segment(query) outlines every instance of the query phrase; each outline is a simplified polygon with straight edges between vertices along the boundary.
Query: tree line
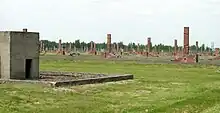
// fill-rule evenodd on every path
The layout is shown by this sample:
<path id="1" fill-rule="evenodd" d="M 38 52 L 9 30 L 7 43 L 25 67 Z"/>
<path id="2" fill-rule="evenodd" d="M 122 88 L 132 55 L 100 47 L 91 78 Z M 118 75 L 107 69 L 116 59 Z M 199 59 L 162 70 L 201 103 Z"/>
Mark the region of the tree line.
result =
<path id="1" fill-rule="evenodd" d="M 83 49 L 88 48 L 89 50 L 91 46 L 91 42 L 87 43 L 83 41 L 82 42 L 78 39 L 73 42 L 67 42 L 62 43 L 62 47 L 65 48 L 69 48 L 70 43 L 71 43 L 71 49 Z M 125 49 L 129 51 L 133 50 L 133 49 L 137 50 L 139 45 L 139 51 L 146 50 L 147 46 L 148 45 L 139 44 L 137 44 L 132 42 L 127 45 L 123 44 L 123 42 L 119 42 L 117 43 L 115 42 L 111 43 L 116 45 L 118 44 L 121 49 Z M 152 50 L 158 52 L 162 51 L 167 52 L 172 52 L 174 50 L 174 46 L 161 44 L 157 44 L 153 45 L 151 43 L 150 48 Z M 58 43 L 54 41 L 44 40 L 40 40 L 43 42 L 44 46 L 44 48 L 52 49 L 53 47 L 58 48 Z M 106 43 L 104 42 L 102 43 L 96 43 L 96 48 L 97 50 L 106 49 L 107 47 Z M 198 51 L 203 51 L 203 52 L 207 51 L 211 51 L 211 48 L 209 47 L 205 47 L 205 44 L 202 44 L 198 49 Z M 196 45 L 191 45 L 190 48 L 191 51 L 197 51 Z M 178 46 L 178 50 L 182 50 L 183 47 L 182 46 Z"/>

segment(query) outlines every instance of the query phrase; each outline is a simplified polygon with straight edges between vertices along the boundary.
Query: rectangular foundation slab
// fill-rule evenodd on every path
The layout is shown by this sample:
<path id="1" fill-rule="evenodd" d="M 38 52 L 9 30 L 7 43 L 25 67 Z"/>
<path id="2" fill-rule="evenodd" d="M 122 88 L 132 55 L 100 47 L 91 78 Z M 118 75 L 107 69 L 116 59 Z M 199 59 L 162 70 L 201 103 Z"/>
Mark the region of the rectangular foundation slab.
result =
<path id="1" fill-rule="evenodd" d="M 129 74 L 125 75 L 121 75 L 111 76 L 96 78 L 92 78 L 86 79 L 76 80 L 64 81 L 54 82 L 53 86 L 57 87 L 61 86 L 65 86 L 69 85 L 67 86 L 71 85 L 69 86 L 76 85 L 80 85 L 91 84 L 100 83 L 109 82 L 118 81 L 132 79 L 134 78 L 133 75 Z"/>
<path id="2" fill-rule="evenodd" d="M 7 80 L 3 79 L 0 79 L 0 83 L 2 84 L 5 83 L 28 83 L 37 84 L 41 84 L 54 87 L 72 86 L 81 85 L 90 84 L 101 83 L 110 82 L 126 80 L 132 79 L 135 77 L 131 74 L 127 74 L 123 75 L 118 75 L 106 76 L 94 78 L 89 78 L 74 80 L 47 80 L 49 81 L 42 80 L 38 79 L 40 80 L 17 80 L 11 79 Z"/>

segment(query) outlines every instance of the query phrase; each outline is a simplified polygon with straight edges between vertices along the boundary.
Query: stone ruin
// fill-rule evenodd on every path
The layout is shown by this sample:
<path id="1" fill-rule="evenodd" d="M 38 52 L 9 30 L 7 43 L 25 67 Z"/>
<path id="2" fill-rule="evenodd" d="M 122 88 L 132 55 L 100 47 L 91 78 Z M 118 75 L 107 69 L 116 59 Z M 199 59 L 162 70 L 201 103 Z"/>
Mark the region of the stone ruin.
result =
<path id="1" fill-rule="evenodd" d="M 183 63 L 198 63 L 199 61 L 199 56 L 207 56 L 207 55 L 203 54 L 205 53 L 201 53 L 200 54 L 199 49 L 198 41 L 196 41 L 196 52 L 192 52 L 188 51 L 190 50 L 189 46 L 190 48 L 189 43 L 189 27 L 184 27 L 184 38 L 183 43 L 184 41 L 182 53 L 178 52 L 178 49 L 177 40 L 174 40 L 174 50 L 173 54 L 175 58 L 173 58 L 175 59 L 170 61 L 173 61 Z M 220 60 L 219 51 L 218 47 L 217 49 L 216 47 L 215 50 L 214 56 L 217 56 L 214 58 L 208 59 L 211 60 Z M 208 57 L 212 57 L 211 53 L 210 55 L 209 53 L 208 56 Z"/>
<path id="2" fill-rule="evenodd" d="M 139 45 L 140 44 L 138 44 L 136 49 L 131 47 L 132 48 L 125 48 L 121 49 L 118 43 L 112 43 L 112 39 L 111 34 L 107 34 L 107 49 L 105 50 L 101 50 L 101 51 L 96 49 L 96 45 L 95 42 L 91 41 L 90 45 L 90 49 L 87 48 L 88 52 L 93 55 L 99 55 L 101 52 L 101 56 L 103 56 L 106 58 L 121 58 L 121 57 L 123 54 L 126 58 L 126 55 L 130 56 L 131 55 L 138 55 L 138 57 L 142 57 L 140 56 L 147 57 L 170 57 L 174 57 L 174 61 L 173 59 L 172 61 L 188 63 L 195 63 L 196 55 L 202 56 L 205 54 L 199 51 L 198 41 L 196 41 L 196 53 L 195 51 L 193 52 L 190 51 L 189 38 L 189 27 L 184 27 L 183 40 L 184 44 L 183 45 L 183 49 L 182 47 L 178 47 L 176 38 L 174 41 L 174 49 L 169 48 L 169 52 L 166 52 L 160 51 L 160 48 L 155 48 L 157 47 L 151 48 L 152 44 L 151 39 L 151 37 L 148 37 L 147 39 L 147 43 L 144 49 L 142 48 L 141 50 Z M 61 43 L 59 43 L 58 53 L 63 53 L 63 55 L 65 55 L 65 51 L 68 51 L 62 48 Z M 215 51 L 214 56 L 216 56 L 216 58 L 213 58 L 213 60 L 220 59 L 218 52 L 218 48 L 216 48 Z M 71 48 L 71 44 L 69 47 Z M 68 50 L 71 51 L 71 49 Z"/>
<path id="3" fill-rule="evenodd" d="M 92 41 L 90 43 L 90 49 L 89 53 L 95 55 L 97 55 L 96 43 Z"/>
<path id="4" fill-rule="evenodd" d="M 195 63 L 196 60 L 194 59 L 197 58 L 193 55 L 189 55 L 189 27 L 184 27 L 184 39 L 183 43 L 184 41 L 183 48 L 183 54 L 181 55 L 182 54 L 177 54 L 177 45 L 178 47 L 177 42 L 177 40 L 174 40 L 174 58 L 175 56 L 174 60 L 170 60 L 172 61 L 184 63 Z"/>
<path id="5" fill-rule="evenodd" d="M 214 55 L 215 57 L 211 59 L 208 60 L 220 60 L 219 52 L 219 48 L 215 48 L 215 52 Z"/>
<path id="6" fill-rule="evenodd" d="M 112 44 L 112 43 L 111 39 L 112 40 L 111 34 L 107 34 L 107 47 L 106 51 L 101 55 L 105 57 L 103 58 L 121 58 L 122 53 L 120 49 L 119 44 L 114 44 L 116 43 Z"/>
<path id="7" fill-rule="evenodd" d="M 57 55 L 60 54 L 61 55 L 65 55 L 66 54 L 65 49 L 62 45 L 62 40 L 60 38 L 57 51 Z"/>
<path id="8" fill-rule="evenodd" d="M 148 57 L 148 56 L 155 57 L 159 57 L 158 53 L 155 51 L 153 52 L 151 47 L 152 45 L 151 37 L 148 37 L 147 50 L 148 51 L 144 54 Z"/>
<path id="9" fill-rule="evenodd" d="M 46 84 L 54 86 L 75 85 L 79 85 L 97 83 L 117 81 L 124 80 L 133 79 L 133 75 L 129 74 L 119 75 L 100 74 L 96 73 L 97 74 L 91 73 L 87 73 L 65 72 L 50 72 L 46 71 L 42 72 L 39 72 L 39 59 L 40 51 L 43 49 L 39 46 L 43 44 L 39 42 L 39 33 L 37 32 L 28 32 L 27 29 L 23 29 L 23 31 L 0 31 L 0 83 L 15 82 L 21 82 Z M 59 42 L 59 46 L 58 53 L 62 51 L 61 46 L 61 39 Z"/>

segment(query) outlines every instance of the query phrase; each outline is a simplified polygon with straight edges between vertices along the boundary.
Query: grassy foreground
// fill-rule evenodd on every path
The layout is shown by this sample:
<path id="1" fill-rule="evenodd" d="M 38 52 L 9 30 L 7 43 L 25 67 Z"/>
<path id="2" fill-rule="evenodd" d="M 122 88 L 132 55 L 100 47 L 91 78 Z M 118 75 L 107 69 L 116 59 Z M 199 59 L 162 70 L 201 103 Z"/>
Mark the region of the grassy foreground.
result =
<path id="1" fill-rule="evenodd" d="M 117 73 L 130 73 L 135 75 L 135 79 L 133 80 L 110 83 L 91 85 L 78 86 L 62 88 L 51 88 L 33 84 L 0 84 L 0 113 L 195 113 L 199 112 L 206 113 L 218 113 L 220 110 L 220 75 L 216 71 L 218 68 L 214 66 L 203 66 L 181 65 L 156 65 L 136 64 L 135 62 L 123 61 L 110 61 L 86 60 L 82 61 L 78 60 L 76 61 L 68 59 L 69 60 L 59 60 L 43 59 L 40 64 L 41 70 L 69 71 L 86 72 Z"/>

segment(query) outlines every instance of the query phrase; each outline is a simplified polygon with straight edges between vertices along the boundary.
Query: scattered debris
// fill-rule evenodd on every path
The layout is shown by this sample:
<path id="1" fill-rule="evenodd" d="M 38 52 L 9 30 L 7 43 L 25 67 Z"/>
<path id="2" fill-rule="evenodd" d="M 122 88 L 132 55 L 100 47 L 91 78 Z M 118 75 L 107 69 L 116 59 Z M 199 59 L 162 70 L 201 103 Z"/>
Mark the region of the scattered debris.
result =
<path id="1" fill-rule="evenodd" d="M 80 53 L 78 53 L 72 52 L 74 53 L 70 53 L 69 56 L 80 56 Z"/>

